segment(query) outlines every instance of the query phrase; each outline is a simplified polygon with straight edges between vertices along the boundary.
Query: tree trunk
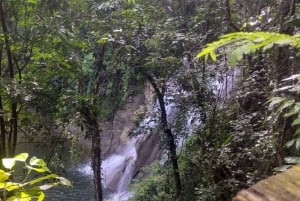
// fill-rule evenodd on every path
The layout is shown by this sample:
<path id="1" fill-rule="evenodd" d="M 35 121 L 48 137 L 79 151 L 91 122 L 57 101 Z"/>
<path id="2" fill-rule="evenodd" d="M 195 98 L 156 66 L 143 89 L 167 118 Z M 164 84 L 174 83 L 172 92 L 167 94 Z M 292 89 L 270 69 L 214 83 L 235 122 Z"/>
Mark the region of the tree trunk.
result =
<path id="1" fill-rule="evenodd" d="M 279 32 L 282 33 L 292 35 L 294 31 L 294 26 L 289 23 L 286 23 L 289 19 L 286 18 L 292 17 L 295 13 L 295 0 L 281 0 L 280 7 L 279 6 L 280 20 L 280 28 Z M 290 75 L 287 73 L 289 73 L 292 67 L 291 59 L 289 58 L 290 54 L 289 48 L 287 47 L 280 47 L 278 50 L 278 54 L 276 62 L 276 69 L 275 71 L 277 75 L 275 76 L 277 79 L 278 84 L 283 79 Z"/>
<path id="2" fill-rule="evenodd" d="M 230 0 L 225 0 L 224 5 L 225 3 L 225 20 L 228 26 L 230 26 L 234 31 L 238 32 L 241 30 L 233 23 L 232 19 L 231 10 L 230 4 Z"/>
<path id="3" fill-rule="evenodd" d="M 103 199 L 102 189 L 101 180 L 101 154 L 100 131 L 97 124 L 95 126 L 94 124 L 94 129 L 92 135 L 92 166 L 94 177 L 95 198 L 95 201 L 102 201 Z"/>
<path id="4" fill-rule="evenodd" d="M 2 97 L 1 93 L 0 96 L 0 133 L 1 131 L 0 138 L 0 158 L 2 158 L 6 156 L 6 136 L 5 121 L 3 116 L 4 112 Z M 0 79 L 2 76 L 2 62 L 3 50 L 3 46 L 1 46 L 0 51 Z M 3 87 L 1 86 L 0 86 L 1 89 Z M 1 168 L 1 164 L 0 166 Z"/>
<path id="5" fill-rule="evenodd" d="M 148 75 L 147 78 L 150 82 L 155 91 L 156 94 L 159 101 L 159 103 L 161 111 L 161 121 L 164 131 L 165 134 L 167 138 L 167 143 L 170 154 L 173 170 L 173 176 L 175 181 L 176 189 L 176 193 L 179 199 L 181 197 L 182 193 L 181 179 L 180 178 L 178 163 L 176 151 L 176 146 L 174 136 L 171 130 L 168 125 L 166 109 L 165 110 L 164 94 L 159 88 L 156 83 L 152 76 Z"/>
<path id="6" fill-rule="evenodd" d="M 8 64 L 8 69 L 10 81 L 12 82 L 14 78 L 14 72 L 13 59 L 10 42 L 9 37 L 9 33 L 6 22 L 4 4 L 3 6 L 3 1 L 1 1 L 0 6 L 0 11 L 1 25 L 4 36 L 4 41 Z M 16 101 L 12 99 L 11 106 L 11 113 L 10 124 L 11 124 L 8 141 L 8 155 L 12 157 L 15 153 L 16 146 L 17 142 L 17 132 L 18 122 L 17 105 Z"/>

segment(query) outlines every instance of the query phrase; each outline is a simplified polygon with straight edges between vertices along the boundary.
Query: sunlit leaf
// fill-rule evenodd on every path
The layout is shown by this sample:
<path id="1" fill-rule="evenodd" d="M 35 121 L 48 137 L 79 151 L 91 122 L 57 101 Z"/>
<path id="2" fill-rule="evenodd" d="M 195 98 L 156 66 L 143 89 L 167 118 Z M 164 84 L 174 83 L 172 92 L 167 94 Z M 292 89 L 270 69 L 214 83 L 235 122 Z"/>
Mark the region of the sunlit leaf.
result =
<path id="1" fill-rule="evenodd" d="M 46 184 L 39 186 L 39 189 L 42 190 L 47 190 L 51 188 L 60 185 L 57 183 L 52 183 L 50 184 Z"/>
<path id="2" fill-rule="evenodd" d="M 300 111 L 300 104 L 299 103 L 295 103 L 295 104 L 288 112 L 284 114 L 284 117 L 289 117 L 299 113 Z"/>
<path id="3" fill-rule="evenodd" d="M 279 40 L 275 42 L 274 43 L 280 46 L 284 46 L 292 44 L 294 42 L 290 39 L 282 39 L 280 40 Z"/>
<path id="4" fill-rule="evenodd" d="M 274 171 L 281 172 L 283 172 L 287 170 L 293 166 L 294 165 L 284 165 L 276 168 L 274 168 Z"/>
<path id="5" fill-rule="evenodd" d="M 50 171 L 47 166 L 44 160 L 43 159 L 35 158 L 37 157 L 32 157 L 29 162 L 30 165 L 35 167 L 30 168 L 38 172 L 50 172 Z"/>
<path id="6" fill-rule="evenodd" d="M 296 140 L 295 139 L 288 141 L 285 145 L 285 147 L 289 148 L 293 146 Z"/>
<path id="7" fill-rule="evenodd" d="M 5 170 L 0 169 L 0 182 L 4 182 L 4 181 L 8 180 L 11 174 L 4 171 Z"/>
<path id="8" fill-rule="evenodd" d="M 45 194 L 42 192 L 41 191 L 37 201 L 43 201 L 45 198 Z"/>
<path id="9" fill-rule="evenodd" d="M 2 159 L 3 166 L 6 168 L 11 170 L 15 165 L 16 160 L 13 158 L 6 158 Z"/>
<path id="10" fill-rule="evenodd" d="M 29 3 L 33 4 L 37 4 L 37 0 L 28 0 Z"/>
<path id="11" fill-rule="evenodd" d="M 213 51 L 211 51 L 210 54 L 211 59 L 214 61 L 218 60 L 217 59 L 216 53 Z"/>
<path id="12" fill-rule="evenodd" d="M 300 123 L 300 118 L 299 117 L 293 121 L 292 126 L 299 125 Z"/>
<path id="13" fill-rule="evenodd" d="M 16 161 L 21 161 L 22 162 L 26 161 L 28 157 L 28 153 L 22 153 L 20 154 L 19 154 L 14 157 Z"/>
<path id="14" fill-rule="evenodd" d="M 257 52 L 259 50 L 265 51 L 273 47 L 275 44 L 279 46 L 285 46 L 289 45 L 291 46 L 300 47 L 300 39 L 297 37 L 284 34 L 269 32 L 237 32 L 233 33 L 222 35 L 218 40 L 207 45 L 208 46 L 197 54 L 197 58 L 199 58 L 209 54 L 210 56 L 212 51 L 216 51 L 222 47 L 228 47 L 231 57 L 230 65 L 235 66 L 237 62 L 239 62 L 244 54 L 247 55 Z"/>
<path id="15" fill-rule="evenodd" d="M 96 41 L 96 43 L 101 44 L 105 44 L 108 40 L 109 38 L 104 37 L 99 39 Z"/>
<path id="16" fill-rule="evenodd" d="M 12 182 L 2 182 L 4 183 L 0 183 L 0 189 L 5 189 L 7 191 L 11 191 L 22 188 L 22 185 L 18 183 Z"/>
<path id="17" fill-rule="evenodd" d="M 57 177 L 57 180 L 58 178 L 61 183 L 62 184 L 66 186 L 71 187 L 72 186 L 71 182 L 67 179 L 63 177 Z"/>
<path id="18" fill-rule="evenodd" d="M 50 179 L 54 179 L 58 178 L 58 175 L 54 174 L 51 174 L 49 175 L 37 178 L 25 183 L 24 185 L 30 184 L 28 185 L 33 185 L 42 181 Z"/>
<path id="19" fill-rule="evenodd" d="M 295 145 L 296 148 L 299 152 L 300 148 L 300 139 L 297 139 Z"/>
<path id="20" fill-rule="evenodd" d="M 300 76 L 300 74 L 295 74 L 291 76 L 282 80 L 283 81 L 295 80 L 299 78 Z"/>
<path id="21" fill-rule="evenodd" d="M 290 100 L 283 102 L 278 109 L 278 111 L 281 111 L 289 107 L 294 104 L 295 100 Z"/>
<path id="22" fill-rule="evenodd" d="M 296 164 L 300 163 L 300 157 L 285 157 L 284 160 L 286 163 L 291 164 Z"/>
<path id="23" fill-rule="evenodd" d="M 273 106 L 284 101 L 285 100 L 287 99 L 280 97 L 275 97 L 271 98 L 268 102 L 269 102 L 269 108 L 273 108 Z"/>
<path id="24" fill-rule="evenodd" d="M 299 135 L 300 133 L 300 128 L 299 128 L 295 131 L 295 135 Z"/>
<path id="25" fill-rule="evenodd" d="M 266 51 L 274 47 L 274 43 L 271 43 L 267 45 L 262 48 L 263 51 Z"/>

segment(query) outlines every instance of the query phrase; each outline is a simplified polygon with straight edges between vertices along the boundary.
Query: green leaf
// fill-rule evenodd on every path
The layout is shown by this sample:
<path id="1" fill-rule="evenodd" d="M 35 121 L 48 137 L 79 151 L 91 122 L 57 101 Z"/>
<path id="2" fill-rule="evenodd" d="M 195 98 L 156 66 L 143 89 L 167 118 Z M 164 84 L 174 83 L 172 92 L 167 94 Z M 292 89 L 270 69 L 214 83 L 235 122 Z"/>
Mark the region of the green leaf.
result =
<path id="1" fill-rule="evenodd" d="M 300 148 L 300 139 L 297 139 L 295 145 L 296 148 L 299 152 Z"/>
<path id="2" fill-rule="evenodd" d="M 276 168 L 274 168 L 274 171 L 281 172 L 283 172 L 287 170 L 294 165 L 284 165 Z"/>
<path id="3" fill-rule="evenodd" d="M 299 125 L 300 123 L 300 117 L 297 118 L 293 121 L 292 126 Z"/>
<path id="4" fill-rule="evenodd" d="M 273 42 L 276 44 L 280 46 L 282 46 L 291 45 L 293 42 L 293 40 L 286 38 L 287 39 L 283 39 Z"/>
<path id="5" fill-rule="evenodd" d="M 60 183 L 66 186 L 71 187 L 72 186 L 71 182 L 67 179 L 63 177 L 58 177 L 55 179 L 59 179 Z"/>
<path id="6" fill-rule="evenodd" d="M 233 51 L 231 53 L 229 57 L 229 62 L 232 67 L 234 67 L 237 63 L 238 62 L 242 60 L 243 58 L 243 56 L 244 52 L 239 48 L 238 48 Z"/>
<path id="7" fill-rule="evenodd" d="M 295 103 L 295 104 L 288 112 L 284 114 L 284 117 L 289 117 L 299 113 L 300 111 L 300 107 L 299 103 Z"/>
<path id="8" fill-rule="evenodd" d="M 45 196 L 44 193 L 37 188 L 34 188 L 30 189 L 22 189 L 22 191 L 19 191 L 14 194 L 15 195 L 11 197 L 7 200 L 16 201 L 25 201 L 42 200 L 40 201 L 44 200 Z"/>
<path id="9" fill-rule="evenodd" d="M 0 169 L 0 182 L 4 182 L 4 181 L 8 180 L 11 174 L 4 171 L 5 170 Z"/>
<path id="10" fill-rule="evenodd" d="M 108 38 L 104 37 L 99 39 L 95 42 L 99 44 L 104 44 L 110 39 Z"/>
<path id="11" fill-rule="evenodd" d="M 13 158 L 3 158 L 2 161 L 4 167 L 11 170 L 15 165 L 15 161 L 17 161 Z"/>
<path id="12" fill-rule="evenodd" d="M 295 100 L 289 100 L 284 102 L 282 103 L 284 104 L 281 104 L 277 111 L 281 111 L 289 107 L 294 104 Z"/>
<path id="13" fill-rule="evenodd" d="M 59 183 L 52 183 L 50 184 L 46 184 L 39 186 L 39 189 L 42 190 L 47 190 L 51 188 L 59 185 Z"/>
<path id="14" fill-rule="evenodd" d="M 296 140 L 295 139 L 288 141 L 285 145 L 285 147 L 289 148 L 293 146 Z"/>
<path id="15" fill-rule="evenodd" d="M 44 160 L 43 159 L 35 158 L 37 157 L 32 157 L 29 162 L 30 165 L 32 166 L 27 166 L 29 168 L 34 170 L 38 172 L 50 172 L 50 171 L 47 166 Z M 35 167 L 30 167 L 33 166 Z"/>
<path id="16" fill-rule="evenodd" d="M 211 47 L 207 47 L 205 48 L 201 51 L 201 52 L 197 54 L 196 58 L 200 58 L 207 55 L 210 55 L 212 51 L 214 51 Z"/>
<path id="17" fill-rule="evenodd" d="M 271 43 L 267 45 L 262 48 L 263 52 L 264 52 L 272 48 L 273 48 L 274 44 L 275 43 Z"/>
<path id="18" fill-rule="evenodd" d="M 300 128 L 299 128 L 295 131 L 295 135 L 296 135 L 300 134 Z"/>
<path id="19" fill-rule="evenodd" d="M 213 51 L 211 51 L 210 54 L 211 59 L 215 62 L 217 59 L 216 53 Z"/>
<path id="20" fill-rule="evenodd" d="M 51 174 L 49 175 L 37 178 L 25 183 L 24 185 L 29 185 L 27 184 L 32 185 L 33 185 L 40 182 L 45 180 L 58 178 L 58 175 L 54 174 Z"/>
<path id="21" fill-rule="evenodd" d="M 40 194 L 37 201 L 43 201 L 45 199 L 45 195 L 44 192 L 40 192 Z"/>
<path id="22" fill-rule="evenodd" d="M 296 164 L 300 163 L 300 157 L 285 157 L 284 160 L 286 163 L 291 164 Z"/>
<path id="23" fill-rule="evenodd" d="M 23 185 L 18 183 L 12 182 L 2 182 L 4 183 L 0 183 L 0 189 L 5 189 L 7 191 L 11 191 L 16 190 L 22 188 Z"/>
<path id="24" fill-rule="evenodd" d="M 236 66 L 237 62 L 237 58 L 235 54 L 231 54 L 229 57 L 229 63 L 231 67 L 232 67 Z"/>
<path id="25" fill-rule="evenodd" d="M 274 105 L 275 105 L 284 101 L 285 100 L 287 99 L 280 97 L 275 97 L 271 98 L 269 101 L 266 102 L 269 102 L 269 108 L 272 109 Z"/>
<path id="26" fill-rule="evenodd" d="M 231 142 L 232 139 L 234 135 L 232 134 L 230 134 L 224 141 L 222 144 L 225 145 Z"/>
<path id="27" fill-rule="evenodd" d="M 244 54 L 246 54 L 247 55 L 251 53 L 251 50 L 250 45 L 253 43 L 248 43 L 244 45 L 239 48 L 239 50 L 242 56 L 241 59 L 242 59 Z"/>
<path id="28" fill-rule="evenodd" d="M 290 45 L 296 47 L 300 47 L 300 39 L 296 36 L 291 36 L 286 34 L 282 34 L 269 32 L 236 32 L 234 33 L 226 34 L 222 36 L 218 40 L 207 45 L 208 46 L 197 54 L 197 58 L 199 58 L 207 55 L 211 55 L 211 51 L 215 51 L 221 48 L 221 47 L 225 47 L 229 48 L 230 52 L 236 51 L 240 53 L 235 53 L 230 55 L 236 55 L 231 57 L 231 62 L 232 66 L 235 66 L 237 61 L 240 61 L 241 55 L 246 54 L 254 53 L 259 50 L 265 51 L 271 48 L 275 45 L 283 46 Z"/>
<path id="29" fill-rule="evenodd" d="M 28 0 L 28 3 L 35 4 L 37 4 L 37 0 Z"/>
<path id="30" fill-rule="evenodd" d="M 22 153 L 17 155 L 13 158 L 17 161 L 25 162 L 26 161 L 28 157 L 28 153 Z"/>

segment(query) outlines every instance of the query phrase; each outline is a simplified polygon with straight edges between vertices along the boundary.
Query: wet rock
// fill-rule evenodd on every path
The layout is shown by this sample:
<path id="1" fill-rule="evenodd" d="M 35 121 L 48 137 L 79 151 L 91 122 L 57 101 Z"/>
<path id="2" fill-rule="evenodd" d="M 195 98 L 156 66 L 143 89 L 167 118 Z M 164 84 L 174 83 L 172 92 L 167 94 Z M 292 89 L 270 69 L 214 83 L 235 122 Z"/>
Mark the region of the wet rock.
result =
<path id="1" fill-rule="evenodd" d="M 154 131 L 150 133 L 140 137 L 137 142 L 135 146 L 136 146 L 137 153 L 136 166 L 137 171 L 145 166 L 150 165 L 154 160 L 158 158 L 158 157 L 162 151 L 158 129 L 154 129 Z"/>

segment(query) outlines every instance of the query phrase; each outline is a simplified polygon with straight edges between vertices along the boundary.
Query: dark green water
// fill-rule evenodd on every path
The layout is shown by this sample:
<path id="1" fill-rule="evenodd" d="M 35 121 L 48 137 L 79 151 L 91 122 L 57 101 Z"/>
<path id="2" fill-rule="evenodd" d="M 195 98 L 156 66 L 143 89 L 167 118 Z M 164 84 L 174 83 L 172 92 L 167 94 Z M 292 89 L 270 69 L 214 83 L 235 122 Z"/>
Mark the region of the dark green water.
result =
<path id="1" fill-rule="evenodd" d="M 45 191 L 46 196 L 45 200 L 48 201 L 93 201 L 93 190 L 92 179 L 91 174 L 86 174 L 82 171 L 80 171 L 83 163 L 87 160 L 87 156 L 85 156 L 79 161 L 75 164 L 72 164 L 69 152 L 66 148 L 63 152 L 63 161 L 65 168 L 63 172 L 58 170 L 51 169 L 54 173 L 66 178 L 71 181 L 73 187 L 57 186 Z M 45 146 L 40 146 L 38 147 L 34 146 L 30 143 L 21 143 L 17 148 L 17 153 L 25 152 L 29 153 L 29 157 L 35 156 L 39 158 L 43 158 L 49 154 L 49 148 Z M 85 150 L 84 152 L 89 153 L 89 150 Z"/>
<path id="2" fill-rule="evenodd" d="M 46 192 L 46 201 L 93 201 L 93 193 L 92 178 L 89 176 L 82 173 L 76 169 L 75 168 L 71 168 L 67 171 L 67 175 L 62 175 L 72 182 L 73 187 L 70 188 L 66 187 L 56 187 L 47 191 Z"/>

